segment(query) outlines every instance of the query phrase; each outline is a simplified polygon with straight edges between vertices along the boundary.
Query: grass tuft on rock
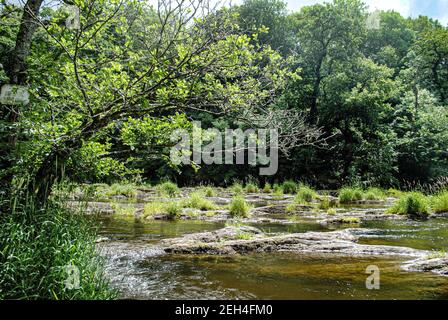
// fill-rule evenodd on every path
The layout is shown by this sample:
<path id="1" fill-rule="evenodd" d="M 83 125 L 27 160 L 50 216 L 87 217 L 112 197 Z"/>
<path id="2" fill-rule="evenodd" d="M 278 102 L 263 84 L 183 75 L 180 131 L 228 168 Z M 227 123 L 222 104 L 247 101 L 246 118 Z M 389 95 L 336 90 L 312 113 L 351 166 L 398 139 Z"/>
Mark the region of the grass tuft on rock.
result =
<path id="1" fill-rule="evenodd" d="M 447 213 L 448 211 L 448 191 L 444 191 L 444 192 L 438 194 L 432 197 L 431 202 L 431 206 L 434 212 L 437 213 Z"/>
<path id="2" fill-rule="evenodd" d="M 189 198 L 183 201 L 183 206 L 189 208 L 197 209 L 198 210 L 205 211 L 216 210 L 217 206 L 211 201 L 204 198 L 203 194 L 200 192 L 195 192 L 191 194 L 190 194 Z"/>
<path id="3" fill-rule="evenodd" d="M 292 181 L 285 181 L 282 186 L 282 189 L 285 194 L 296 194 L 298 190 L 298 185 L 296 182 Z"/>
<path id="4" fill-rule="evenodd" d="M 230 211 L 230 215 L 234 218 L 236 217 L 240 218 L 244 218 L 249 217 L 250 210 L 250 206 L 244 198 L 240 196 L 235 196 L 232 200 L 229 207 Z"/>
<path id="5" fill-rule="evenodd" d="M 180 192 L 178 187 L 177 184 L 167 181 L 169 182 L 165 182 L 156 186 L 156 189 L 160 194 L 165 195 L 171 198 L 173 198 L 179 195 Z"/>
<path id="6" fill-rule="evenodd" d="M 359 188 L 347 187 L 345 187 L 339 190 L 339 202 L 342 204 L 347 204 L 362 200 L 363 198 L 363 190 Z"/>
<path id="7" fill-rule="evenodd" d="M 396 202 L 392 207 L 387 210 L 388 213 L 393 214 L 413 216 L 422 217 L 427 217 L 429 213 L 430 209 L 428 198 L 420 192 L 413 192 L 405 195 Z"/>
<path id="8" fill-rule="evenodd" d="M 301 186 L 300 186 L 297 192 L 297 194 L 295 198 L 295 202 L 301 204 L 306 203 L 310 203 L 315 199 L 318 197 L 318 193 L 308 186 L 304 185 L 303 185 Z"/>

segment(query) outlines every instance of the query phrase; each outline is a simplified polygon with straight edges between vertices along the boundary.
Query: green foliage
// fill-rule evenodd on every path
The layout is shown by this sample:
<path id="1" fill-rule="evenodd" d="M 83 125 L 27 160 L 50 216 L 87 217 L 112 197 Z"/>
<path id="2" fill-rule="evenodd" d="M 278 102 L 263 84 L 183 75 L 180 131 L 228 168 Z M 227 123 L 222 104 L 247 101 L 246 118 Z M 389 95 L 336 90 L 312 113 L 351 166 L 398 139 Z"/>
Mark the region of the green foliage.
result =
<path id="1" fill-rule="evenodd" d="M 298 189 L 297 194 L 295 198 L 295 202 L 298 203 L 310 203 L 315 199 L 316 199 L 318 195 L 316 191 L 315 191 L 309 187 L 304 185 L 301 185 Z"/>
<path id="2" fill-rule="evenodd" d="M 165 202 L 150 202 L 146 204 L 145 204 L 143 216 L 144 218 L 149 217 L 156 215 L 160 215 L 168 213 L 167 212 L 166 207 L 167 209 L 167 203 Z"/>
<path id="3" fill-rule="evenodd" d="M 179 218 L 182 212 L 182 206 L 180 203 L 176 202 L 170 202 L 165 205 L 165 210 L 168 215 L 169 219 L 174 220 Z"/>
<path id="4" fill-rule="evenodd" d="M 259 186 L 252 182 L 247 184 L 246 183 L 245 192 L 248 193 L 255 193 L 259 192 Z"/>
<path id="5" fill-rule="evenodd" d="M 337 210 L 334 208 L 330 208 L 327 210 L 327 214 L 333 216 L 337 214 Z"/>
<path id="6" fill-rule="evenodd" d="M 111 206 L 114 211 L 115 214 L 125 216 L 134 216 L 136 211 L 136 208 L 132 206 L 128 206 L 115 203 L 112 203 Z"/>
<path id="7" fill-rule="evenodd" d="M 359 188 L 347 187 L 345 187 L 339 190 L 339 202 L 342 204 L 346 204 L 362 200 L 364 195 L 363 190 Z"/>
<path id="8" fill-rule="evenodd" d="M 249 216 L 250 207 L 246 201 L 242 196 L 237 196 L 232 199 L 232 200 L 230 204 L 230 215 L 234 218 L 236 217 L 241 218 L 245 218 Z"/>
<path id="9" fill-rule="evenodd" d="M 262 191 L 264 192 L 262 193 L 271 193 L 272 191 L 272 187 L 270 183 L 266 183 L 264 186 Z"/>
<path id="10" fill-rule="evenodd" d="M 244 194 L 244 190 L 243 186 L 239 183 L 234 183 L 230 188 L 231 192 L 235 195 L 240 195 Z"/>
<path id="11" fill-rule="evenodd" d="M 36 208 L 30 200 L 26 204 L 17 208 L 13 214 L 0 215 L 0 299 L 37 299 L 74 300 L 111 299 L 116 297 L 116 293 L 110 288 L 104 276 L 104 262 L 97 254 L 95 246 L 96 232 L 92 225 L 90 220 L 79 214 L 74 214 L 56 203 L 50 202 L 43 208 Z M 69 268 L 77 267 L 80 275 L 79 289 L 66 289 L 66 281 L 72 273 Z"/>
<path id="12" fill-rule="evenodd" d="M 434 212 L 437 213 L 444 213 L 448 212 L 448 191 L 444 191 L 436 195 L 431 198 L 431 206 Z"/>
<path id="13" fill-rule="evenodd" d="M 426 196 L 421 193 L 417 192 L 413 192 L 405 195 L 401 198 L 390 208 L 389 207 L 388 213 L 393 214 L 405 215 L 412 216 L 417 216 L 426 217 L 428 214 L 430 209 L 429 202 Z"/>
<path id="14" fill-rule="evenodd" d="M 132 184 L 127 183 L 119 184 L 121 183 L 116 183 L 111 186 L 105 190 L 105 194 L 108 198 L 109 197 L 120 195 L 124 196 L 130 199 L 134 199 L 137 197 L 137 193 L 136 186 Z"/>
<path id="15" fill-rule="evenodd" d="M 367 200 L 384 200 L 386 197 L 386 192 L 383 190 L 379 188 L 370 187 L 365 193 L 364 198 Z"/>
<path id="16" fill-rule="evenodd" d="M 289 194 L 296 194 L 298 189 L 298 184 L 293 181 L 285 181 L 282 185 L 282 189 L 284 193 Z"/>
<path id="17" fill-rule="evenodd" d="M 200 190 L 205 196 L 206 197 L 215 197 L 217 196 L 217 192 L 216 191 L 213 187 L 209 186 L 205 186 L 200 189 Z"/>
<path id="18" fill-rule="evenodd" d="M 179 191 L 180 192 L 178 187 L 175 183 L 171 182 L 164 182 L 164 183 L 157 185 L 156 188 L 160 194 L 165 195 L 171 198 L 173 198 L 179 195 Z"/>
<path id="19" fill-rule="evenodd" d="M 204 211 L 216 210 L 217 206 L 211 201 L 204 198 L 203 194 L 200 192 L 195 192 L 191 194 L 190 194 L 189 198 L 183 201 L 183 206 L 188 208 L 192 208 Z"/>

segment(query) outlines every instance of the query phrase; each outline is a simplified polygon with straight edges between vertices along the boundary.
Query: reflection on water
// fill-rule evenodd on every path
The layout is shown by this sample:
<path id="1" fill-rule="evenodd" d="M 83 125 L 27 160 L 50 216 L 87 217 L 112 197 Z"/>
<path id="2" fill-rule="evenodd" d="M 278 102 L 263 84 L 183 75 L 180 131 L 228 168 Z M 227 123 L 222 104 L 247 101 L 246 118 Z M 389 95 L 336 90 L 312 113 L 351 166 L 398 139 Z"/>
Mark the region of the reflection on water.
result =
<path id="1" fill-rule="evenodd" d="M 166 255 L 157 249 L 157 243 L 160 239 L 180 236 L 184 234 L 215 230 L 223 227 L 223 223 L 210 223 L 190 221 L 169 222 L 165 221 L 154 221 L 142 223 L 131 219 L 107 217 L 100 220 L 102 226 L 101 234 L 112 240 L 103 245 L 109 259 L 108 270 L 115 285 L 121 290 L 123 298 L 144 299 L 448 299 L 448 278 L 428 273 L 417 273 L 405 272 L 400 269 L 401 258 L 381 258 L 367 257 L 361 258 L 320 255 L 300 255 L 287 253 L 267 254 L 253 254 L 245 256 L 176 256 Z M 448 219 L 438 219 L 425 222 L 401 221 L 371 221 L 363 223 L 361 228 L 374 229 L 361 239 L 361 243 L 405 246 L 429 250 L 443 250 L 448 248 Z M 272 233 L 287 232 L 330 231 L 315 221 L 308 221 L 290 225 L 271 224 L 260 226 L 263 231 Z M 377 265 L 381 271 L 381 289 L 374 291 L 366 289 L 365 282 L 368 275 L 364 272 L 369 265 Z"/>

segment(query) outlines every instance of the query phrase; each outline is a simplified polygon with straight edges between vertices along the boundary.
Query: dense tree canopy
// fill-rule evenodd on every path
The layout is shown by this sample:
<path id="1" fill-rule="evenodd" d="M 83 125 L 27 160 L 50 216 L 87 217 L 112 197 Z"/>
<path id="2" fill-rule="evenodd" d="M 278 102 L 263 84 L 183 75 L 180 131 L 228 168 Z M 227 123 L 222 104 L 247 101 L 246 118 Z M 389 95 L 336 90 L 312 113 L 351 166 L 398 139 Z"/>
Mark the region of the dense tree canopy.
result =
<path id="1" fill-rule="evenodd" d="M 64 3 L 50 7 L 40 0 L 28 0 L 24 6 L 9 4 L 3 0 L 0 4 L 0 85 L 13 84 L 27 86 L 31 103 L 22 106 L 1 104 L 1 179 L 4 186 L 30 181 L 28 188 L 45 196 L 46 187 L 65 177 L 82 182 L 113 181 L 140 175 L 145 179 L 157 180 L 169 177 L 188 183 L 210 180 L 220 183 L 255 175 L 257 171 L 248 166 L 241 170 L 234 166 L 178 167 L 169 162 L 170 133 L 179 128 L 191 128 L 192 121 L 200 119 L 205 127 L 228 128 L 273 127 L 280 128 L 283 152 L 279 173 L 270 180 L 293 178 L 307 180 L 323 187 L 332 187 L 348 183 L 392 185 L 411 180 L 427 182 L 447 175 L 447 163 L 448 30 L 436 21 L 423 17 L 416 19 L 406 18 L 395 12 L 380 12 L 378 28 L 371 28 L 366 22 L 370 14 L 361 0 L 341 0 L 304 7 L 298 12 L 288 12 L 282 0 L 246 0 L 240 6 L 211 8 L 207 0 L 185 1 L 161 1 L 157 9 L 137 0 L 77 0 L 71 3 L 80 9 L 80 29 L 69 28 L 65 22 L 70 13 Z M 271 119 L 263 124 L 256 119 Z"/>

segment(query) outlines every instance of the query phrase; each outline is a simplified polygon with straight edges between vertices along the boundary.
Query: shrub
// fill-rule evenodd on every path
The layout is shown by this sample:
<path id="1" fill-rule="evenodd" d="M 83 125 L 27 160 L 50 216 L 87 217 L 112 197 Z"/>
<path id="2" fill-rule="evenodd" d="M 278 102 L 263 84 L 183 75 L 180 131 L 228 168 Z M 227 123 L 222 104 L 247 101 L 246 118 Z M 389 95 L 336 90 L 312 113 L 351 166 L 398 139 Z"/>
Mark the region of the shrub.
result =
<path id="1" fill-rule="evenodd" d="M 284 193 L 289 194 L 293 194 L 297 193 L 298 187 L 298 186 L 295 182 L 291 181 L 285 181 L 282 186 L 282 189 Z"/>
<path id="2" fill-rule="evenodd" d="M 0 215 L 0 299 L 78 300 L 111 299 L 116 297 L 116 292 L 111 289 L 104 276 L 104 261 L 97 253 L 95 243 L 97 236 L 97 231 L 91 220 L 81 214 L 74 214 L 56 202 L 48 202 L 43 209 L 36 209 L 29 199 L 27 204 L 20 206 L 8 215 Z M 66 285 L 77 285 L 77 281 L 70 282 L 69 276 L 73 275 L 72 270 L 78 270 L 80 275 L 78 288 L 68 289 Z"/>
<path id="3" fill-rule="evenodd" d="M 312 202 L 316 197 L 317 199 L 317 194 L 314 190 L 307 186 L 300 186 L 298 190 L 297 194 L 295 198 L 295 202 L 298 203 L 308 203 Z"/>
<path id="4" fill-rule="evenodd" d="M 421 216 L 426 217 L 429 212 L 429 203 L 427 197 L 421 193 L 417 192 L 413 192 L 404 196 L 397 201 L 388 211 L 388 213 L 394 214 L 416 216 Z"/>
<path id="5" fill-rule="evenodd" d="M 184 207 L 192 208 L 197 209 L 203 211 L 215 210 L 216 209 L 216 205 L 211 201 L 204 198 L 202 194 L 198 192 L 193 192 L 188 199 L 184 201 Z"/>
<path id="6" fill-rule="evenodd" d="M 136 186 L 132 184 L 120 184 L 116 183 L 106 189 L 106 196 L 110 197 L 112 196 L 121 195 L 133 199 L 137 197 L 137 193 Z"/>
<path id="7" fill-rule="evenodd" d="M 376 188 L 370 188 L 366 191 L 365 195 L 365 199 L 368 200 L 382 200 L 386 198 L 386 194 L 382 189 Z"/>
<path id="8" fill-rule="evenodd" d="M 346 188 L 342 188 L 339 192 L 339 202 L 343 204 L 345 204 L 361 200 L 363 199 L 363 193 L 362 189 L 357 188 L 345 187 Z"/>
<path id="9" fill-rule="evenodd" d="M 240 196 L 238 196 L 233 198 L 230 204 L 230 215 L 233 217 L 239 217 L 243 218 L 249 216 L 250 207 L 244 198 Z"/>
<path id="10" fill-rule="evenodd" d="M 271 193 L 272 189 L 272 187 L 270 183 L 266 183 L 264 186 L 263 191 L 262 189 L 263 193 Z"/>
<path id="11" fill-rule="evenodd" d="M 248 183 L 245 188 L 245 192 L 248 193 L 257 193 L 259 190 L 258 186 L 254 183 Z"/>
<path id="12" fill-rule="evenodd" d="M 432 208 L 436 213 L 444 213 L 448 212 L 448 191 L 445 191 L 433 197 L 431 202 Z"/>
<path id="13" fill-rule="evenodd" d="M 177 184 L 170 182 L 165 182 L 163 183 L 158 185 L 156 188 L 161 194 L 166 195 L 171 198 L 172 198 L 176 197 L 179 193 L 179 189 L 177 185 Z"/>

